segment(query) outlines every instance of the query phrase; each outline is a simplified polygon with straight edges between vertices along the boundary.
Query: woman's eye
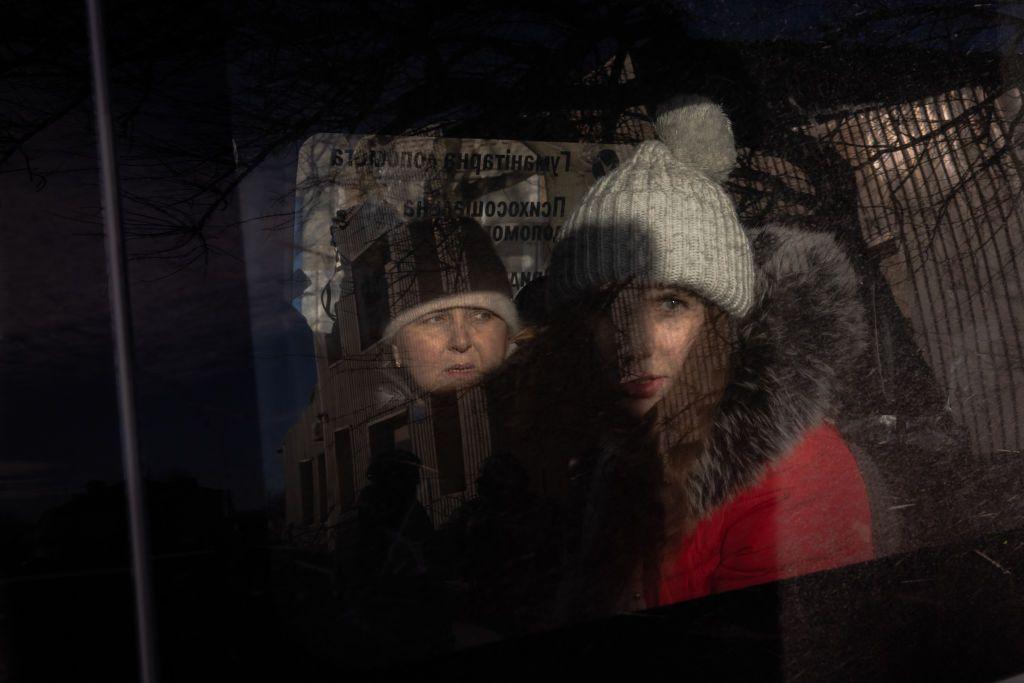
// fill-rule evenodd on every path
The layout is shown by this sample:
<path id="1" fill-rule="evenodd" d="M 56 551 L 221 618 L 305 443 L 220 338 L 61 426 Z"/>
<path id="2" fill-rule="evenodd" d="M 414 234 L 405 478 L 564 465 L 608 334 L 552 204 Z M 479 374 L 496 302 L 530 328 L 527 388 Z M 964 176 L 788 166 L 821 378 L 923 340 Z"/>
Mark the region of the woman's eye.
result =
<path id="1" fill-rule="evenodd" d="M 669 296 L 660 300 L 660 310 L 667 312 L 674 312 L 686 309 L 690 305 L 684 300 L 673 296 Z"/>
<path id="2" fill-rule="evenodd" d="M 472 313 L 472 319 L 477 322 L 485 322 L 491 320 L 495 315 L 489 311 L 484 310 L 480 310 Z"/>

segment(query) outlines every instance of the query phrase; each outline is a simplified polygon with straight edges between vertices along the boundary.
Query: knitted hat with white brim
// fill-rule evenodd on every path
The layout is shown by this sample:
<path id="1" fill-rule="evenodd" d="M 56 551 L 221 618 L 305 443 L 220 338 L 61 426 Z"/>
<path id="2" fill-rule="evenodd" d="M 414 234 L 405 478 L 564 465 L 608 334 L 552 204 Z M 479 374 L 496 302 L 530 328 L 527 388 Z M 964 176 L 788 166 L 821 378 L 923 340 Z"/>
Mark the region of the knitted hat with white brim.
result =
<path id="1" fill-rule="evenodd" d="M 513 303 L 506 270 L 495 250 L 491 239 L 479 224 L 468 218 L 440 217 L 411 223 L 397 230 L 391 243 L 392 263 L 388 273 L 391 317 L 383 332 L 383 339 L 390 340 L 406 325 L 426 315 L 453 308 L 478 308 L 490 311 L 505 322 L 511 337 L 520 330 L 519 316 Z"/>
<path id="2" fill-rule="evenodd" d="M 511 299 L 505 294 L 489 291 L 481 291 L 450 295 L 434 299 L 405 310 L 389 322 L 383 335 L 383 339 L 391 339 L 405 326 L 424 316 L 454 308 L 476 308 L 488 310 L 503 320 L 509 329 L 509 337 L 519 332 L 520 322 L 516 309 Z"/>

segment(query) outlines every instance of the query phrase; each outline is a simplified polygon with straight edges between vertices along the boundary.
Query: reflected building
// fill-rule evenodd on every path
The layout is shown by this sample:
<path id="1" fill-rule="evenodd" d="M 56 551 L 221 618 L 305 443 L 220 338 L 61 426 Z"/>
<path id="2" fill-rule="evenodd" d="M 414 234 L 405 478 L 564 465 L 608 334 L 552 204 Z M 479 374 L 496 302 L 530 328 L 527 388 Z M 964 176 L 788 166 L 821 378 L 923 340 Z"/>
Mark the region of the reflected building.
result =
<path id="1" fill-rule="evenodd" d="M 310 539 L 317 543 L 315 527 L 325 524 L 354 506 L 360 490 L 367 485 L 367 468 L 374 457 L 397 449 L 415 453 L 422 462 L 419 498 L 436 526 L 473 493 L 482 463 L 490 454 L 490 433 L 484 390 L 476 385 L 450 393 L 428 395 L 414 386 L 406 372 L 395 367 L 390 340 L 382 338 L 392 311 L 408 308 L 409 301 L 416 302 L 439 279 L 449 285 L 461 277 L 470 281 L 475 266 L 463 251 L 461 240 L 452 241 L 437 230 L 425 239 L 433 248 L 422 250 L 423 236 L 409 233 L 425 226 L 405 223 L 386 205 L 367 202 L 346 217 L 344 229 L 335 232 L 339 252 L 346 265 L 338 300 L 331 305 L 334 323 L 331 333 L 314 335 L 318 382 L 308 407 L 289 432 L 283 446 L 287 515 L 292 528 L 313 529 Z"/>

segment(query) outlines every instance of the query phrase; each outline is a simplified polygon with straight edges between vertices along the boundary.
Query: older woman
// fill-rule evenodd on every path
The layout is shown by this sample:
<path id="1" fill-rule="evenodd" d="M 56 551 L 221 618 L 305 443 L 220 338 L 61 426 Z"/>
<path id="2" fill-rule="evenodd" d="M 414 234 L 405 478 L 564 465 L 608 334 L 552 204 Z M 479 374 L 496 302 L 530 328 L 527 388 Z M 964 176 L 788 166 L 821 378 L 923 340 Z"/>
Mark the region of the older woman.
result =
<path id="1" fill-rule="evenodd" d="M 389 342 L 395 366 L 407 372 L 417 394 L 445 394 L 477 384 L 488 374 L 498 369 L 508 354 L 510 339 L 519 329 L 519 321 L 504 266 L 483 229 L 472 219 L 441 216 L 400 227 L 402 235 L 393 240 L 389 290 L 393 293 L 392 315 L 384 330 L 383 339 Z"/>
<path id="2" fill-rule="evenodd" d="M 833 423 L 835 379 L 861 348 L 863 318 L 850 265 L 830 236 L 770 227 L 749 234 L 740 227 L 733 204 L 721 186 L 736 162 L 730 122 L 718 106 L 701 98 L 683 97 L 667 103 L 656 118 L 657 139 L 643 142 L 632 157 L 591 187 L 565 224 L 548 270 L 548 324 L 509 367 L 516 379 L 504 383 L 511 418 L 502 439 L 507 449 L 522 456 L 538 490 L 565 503 L 573 538 L 567 572 L 560 591 L 563 616 L 578 618 L 668 603 L 869 559 L 873 556 L 867 495 L 854 458 Z"/>

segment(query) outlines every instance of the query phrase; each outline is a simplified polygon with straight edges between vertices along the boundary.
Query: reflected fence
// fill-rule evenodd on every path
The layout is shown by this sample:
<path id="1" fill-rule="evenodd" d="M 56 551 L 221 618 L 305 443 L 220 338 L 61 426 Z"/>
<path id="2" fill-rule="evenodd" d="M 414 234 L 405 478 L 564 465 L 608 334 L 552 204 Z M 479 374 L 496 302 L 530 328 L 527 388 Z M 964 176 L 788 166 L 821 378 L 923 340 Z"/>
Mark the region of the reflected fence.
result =
<path id="1" fill-rule="evenodd" d="M 865 378 L 874 383 L 882 405 L 902 418 L 918 418 L 927 413 L 944 412 L 967 431 L 971 454 L 1020 454 L 1024 368 L 1022 279 L 1021 142 L 1021 91 L 1017 88 L 991 90 L 975 85 L 894 106 L 864 106 L 823 114 L 800 128 L 804 145 L 818 147 L 813 154 L 784 147 L 780 153 L 749 152 L 746 163 L 753 172 L 741 183 L 740 204 L 748 219 L 796 221 L 816 229 L 831 229 L 868 262 L 865 298 L 873 334 L 873 367 L 865 368 Z M 927 406 L 900 381 L 907 355 L 894 346 L 894 327 L 902 327 L 925 363 L 934 395 Z M 882 309 L 877 301 L 881 293 L 892 298 L 895 310 Z"/>

